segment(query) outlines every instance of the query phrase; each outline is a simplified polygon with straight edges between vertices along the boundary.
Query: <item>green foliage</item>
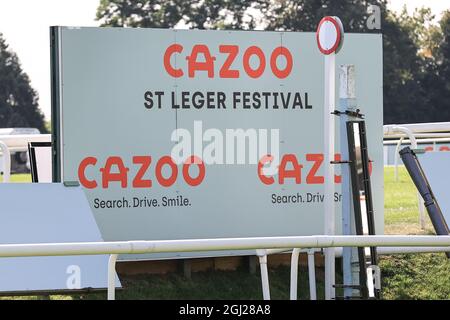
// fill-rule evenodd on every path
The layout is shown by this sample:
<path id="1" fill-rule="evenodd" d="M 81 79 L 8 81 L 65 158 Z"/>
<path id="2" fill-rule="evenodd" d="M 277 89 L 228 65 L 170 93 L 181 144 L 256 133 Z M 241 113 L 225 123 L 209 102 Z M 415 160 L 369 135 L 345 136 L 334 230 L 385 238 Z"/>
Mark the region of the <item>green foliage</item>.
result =
<path id="1" fill-rule="evenodd" d="M 405 223 L 412 224 L 417 223 L 419 218 L 418 216 L 417 203 L 418 199 L 416 190 L 407 171 L 403 167 L 399 167 L 398 178 L 397 182 L 394 175 L 394 167 L 387 167 L 385 170 L 385 175 L 384 184 L 385 190 L 389 190 L 391 192 L 385 192 L 385 199 L 384 197 L 385 205 L 385 212 L 386 224 L 390 225 L 397 223 Z"/>
<path id="2" fill-rule="evenodd" d="M 38 107 L 38 97 L 36 92 L 31 88 L 29 78 L 22 70 L 16 54 L 9 50 L 7 44 L 0 33 L 0 127 L 31 127 L 39 129 L 43 133 L 47 132 L 44 123 L 44 117 Z"/>
<path id="3" fill-rule="evenodd" d="M 268 30 L 305 31 L 316 31 L 318 23 L 322 17 L 329 15 L 338 16 L 344 25 L 345 32 L 367 32 L 366 22 L 369 15 L 367 12 L 369 5 L 378 5 L 383 11 L 386 5 L 385 1 L 370 1 L 358 0 L 354 1 L 312 0 L 304 0 L 300 1 L 290 0 L 278 0 L 276 1 L 261 1 L 261 11 L 264 15 Z"/>
<path id="4" fill-rule="evenodd" d="M 367 10 L 368 5 L 376 4 L 383 8 L 387 5 L 385 0 L 372 1 L 356 0 L 351 1 L 313 0 L 298 1 L 294 0 L 207 0 L 202 1 L 194 0 L 174 0 L 170 1 L 158 0 L 101 0 L 97 12 L 97 18 L 105 26 L 152 27 L 158 27 L 169 28 L 174 27 L 181 23 L 191 28 L 206 29 L 253 29 L 259 24 L 265 25 L 268 30 L 315 31 L 319 20 L 326 15 L 337 15 L 342 19 L 346 31 L 361 31 L 366 30 L 366 23 L 368 15 Z"/>
<path id="5" fill-rule="evenodd" d="M 384 107 L 384 119 L 385 123 L 402 123 L 415 122 L 415 119 L 417 107 L 423 105 L 423 97 L 421 85 L 417 80 L 417 73 L 421 67 L 421 61 L 417 53 L 419 48 L 409 34 L 409 29 L 399 22 L 399 18 L 392 13 L 387 13 L 383 25 L 383 67 L 384 75 L 383 79 Z"/>
<path id="6" fill-rule="evenodd" d="M 197 1 L 199 0 L 174 0 L 170 1 L 160 0 L 101 0 L 100 4 L 97 10 L 97 19 L 101 21 L 103 26 L 115 26 L 165 28 L 171 28 L 176 26 L 180 23 L 187 25 L 191 28 L 202 29 L 241 29 L 244 23 L 243 19 L 246 10 L 254 5 L 255 1 L 211 0 Z M 254 22 L 250 21 L 247 24 L 249 28 L 254 28 Z"/>
<path id="7" fill-rule="evenodd" d="M 381 256 L 380 265 L 382 276 L 383 299 L 450 299 L 450 262 L 442 252 L 434 254 L 412 254 Z M 385 186 L 385 234 L 434 234 L 433 228 L 427 216 L 425 231 L 419 228 L 419 220 L 417 191 L 404 167 L 400 165 L 399 170 L 398 181 L 394 181 L 394 167 L 385 167 L 385 174 L 384 178 Z"/>
<path id="8" fill-rule="evenodd" d="M 406 7 L 404 7 L 401 13 L 393 16 L 393 20 L 397 23 L 413 42 L 421 48 L 429 48 L 432 44 L 432 33 L 430 33 L 430 27 L 434 27 L 431 24 L 435 17 L 432 13 L 431 9 L 423 7 L 421 8 L 416 8 L 412 15 L 408 14 Z"/>
<path id="9" fill-rule="evenodd" d="M 384 83 L 385 107 L 384 105 L 385 123 L 433 122 L 450 120 L 449 99 L 449 93 L 448 88 L 450 84 L 448 76 L 444 76 L 445 44 L 445 24 L 448 14 L 443 16 L 440 25 L 433 24 L 434 17 L 429 9 L 423 8 L 416 10 L 410 17 L 405 10 L 398 15 L 390 14 L 388 20 L 395 27 L 396 33 L 392 30 L 385 32 L 384 53 L 384 68 L 385 72 Z M 388 69 L 395 72 L 387 72 Z"/>
<path id="10" fill-rule="evenodd" d="M 404 299 L 445 300 L 450 299 L 450 264 L 446 256 L 442 253 L 434 254 L 411 254 L 387 256 L 382 257 L 380 263 L 382 275 L 383 299 Z"/>
<path id="11" fill-rule="evenodd" d="M 32 179 L 30 174 L 12 174 L 11 177 L 10 182 L 17 183 L 30 183 Z M 3 181 L 3 178 L 0 174 L 0 182 Z"/>

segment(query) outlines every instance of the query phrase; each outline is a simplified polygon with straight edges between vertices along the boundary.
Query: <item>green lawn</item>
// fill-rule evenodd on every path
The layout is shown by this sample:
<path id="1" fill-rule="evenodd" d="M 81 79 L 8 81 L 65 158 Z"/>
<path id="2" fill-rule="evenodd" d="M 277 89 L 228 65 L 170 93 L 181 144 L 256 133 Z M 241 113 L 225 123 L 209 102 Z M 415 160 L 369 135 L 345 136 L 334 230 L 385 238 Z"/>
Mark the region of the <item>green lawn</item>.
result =
<path id="1" fill-rule="evenodd" d="M 17 182 L 22 183 L 31 182 L 31 175 L 29 174 L 12 174 L 11 177 L 10 182 Z M 3 177 L 1 175 L 0 177 L 0 181 L 3 181 Z"/>
<path id="2" fill-rule="evenodd" d="M 244 269 L 231 272 L 222 271 L 194 273 L 191 280 L 186 279 L 180 274 L 138 276 L 121 279 L 124 289 L 117 293 L 117 299 L 262 299 L 259 271 L 253 275 Z M 382 272 L 383 299 L 450 299 L 450 263 L 443 254 L 411 254 L 403 255 L 381 256 L 380 265 Z M 431 224 L 428 219 L 425 231 L 420 229 L 418 221 L 417 196 L 416 191 L 405 169 L 401 167 L 398 182 L 394 181 L 393 168 L 385 168 L 385 234 L 433 234 Z M 289 299 L 289 267 L 280 267 L 269 271 L 271 293 L 272 299 Z M 105 293 L 72 296 L 28 297 L 16 297 L 14 298 L 39 299 L 105 299 Z M 299 298 L 307 299 L 309 293 L 308 289 L 307 270 L 300 268 L 299 291 Z M 320 267 L 316 269 L 319 298 L 323 297 L 323 271 Z M 28 176 L 13 176 L 13 180 L 22 182 L 29 181 Z"/>
<path id="3" fill-rule="evenodd" d="M 450 262 L 442 252 L 438 254 L 414 254 L 385 256 L 381 257 L 380 265 L 382 273 L 383 298 L 388 299 L 450 299 Z M 394 167 L 385 168 L 385 234 L 435 234 L 427 215 L 425 231 L 419 228 L 418 200 L 416 190 L 405 168 L 401 167 L 399 171 L 399 182 L 394 181 Z"/>
<path id="4" fill-rule="evenodd" d="M 434 233 L 431 223 L 427 215 L 426 220 L 426 229 L 421 231 L 419 223 L 418 198 L 416 189 L 404 167 L 400 167 L 399 170 L 398 181 L 395 181 L 394 176 L 394 167 L 387 167 L 385 170 L 384 180 L 385 186 L 384 198 L 385 204 L 385 234 L 427 234 Z"/>

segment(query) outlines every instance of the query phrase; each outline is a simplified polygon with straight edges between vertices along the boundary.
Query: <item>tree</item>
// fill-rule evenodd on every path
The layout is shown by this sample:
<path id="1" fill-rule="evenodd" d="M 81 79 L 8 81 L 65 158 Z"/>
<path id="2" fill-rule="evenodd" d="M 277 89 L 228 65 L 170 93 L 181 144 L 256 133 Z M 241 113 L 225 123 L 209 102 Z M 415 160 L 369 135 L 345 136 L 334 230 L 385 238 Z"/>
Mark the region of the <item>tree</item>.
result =
<path id="1" fill-rule="evenodd" d="M 386 1 L 357 1 L 305 0 L 301 1 L 287 0 L 278 0 L 271 3 L 264 13 L 267 18 L 267 29 L 272 30 L 305 31 L 315 31 L 318 23 L 323 16 L 330 15 L 339 16 L 343 22 L 345 32 L 383 32 L 383 85 L 384 123 L 395 123 L 418 122 L 429 117 L 427 110 L 427 101 L 421 81 L 424 67 L 424 61 L 419 55 L 421 45 L 430 42 L 428 30 L 424 25 L 430 22 L 433 18 L 429 9 L 420 9 L 411 17 L 407 15 L 406 9 L 398 16 L 387 9 Z M 369 16 L 367 9 L 371 5 L 377 5 L 380 10 L 382 30 L 369 30 L 366 23 Z"/>
<path id="2" fill-rule="evenodd" d="M 200 29 L 240 29 L 247 23 L 249 28 L 254 27 L 254 21 L 244 22 L 243 19 L 246 14 L 247 9 L 255 5 L 257 1 L 252 1 L 244 0 L 240 1 L 234 0 L 206 0 L 202 1 L 186 0 L 101 0 L 97 12 L 97 19 L 101 21 L 103 26 L 126 27 L 172 28 L 181 23 L 191 28 Z"/>
<path id="3" fill-rule="evenodd" d="M 397 122 L 427 122 L 450 121 L 450 20 L 450 11 L 444 13 L 439 24 L 432 23 L 434 18 L 429 9 L 423 8 L 417 10 L 410 16 L 405 10 L 397 16 L 392 17 L 401 32 L 399 36 L 407 39 L 394 39 L 398 46 L 401 44 L 409 46 L 398 53 L 410 51 L 416 52 L 416 56 L 408 55 L 405 59 L 404 55 L 398 54 L 396 61 L 388 60 L 388 62 L 394 62 L 393 67 L 400 64 L 405 72 L 396 76 L 393 82 L 394 86 L 384 94 L 392 94 L 389 100 L 397 103 L 397 107 L 390 109 L 396 114 L 391 114 L 386 110 L 391 118 L 401 120 Z M 400 83 L 394 81 L 399 79 Z"/>
<path id="4" fill-rule="evenodd" d="M 430 29 L 431 33 L 429 45 L 430 56 L 425 58 L 426 62 L 424 75 L 422 81 L 423 87 L 427 97 L 427 110 L 428 116 L 425 118 L 429 121 L 450 121 L 450 11 L 446 11 L 443 15 L 439 23 L 438 29 Z"/>
<path id="5" fill-rule="evenodd" d="M 97 19 L 101 21 L 103 26 L 171 28 L 181 24 L 186 25 L 191 28 L 202 29 L 254 29 L 262 21 L 268 30 L 315 31 L 320 18 L 326 15 L 338 15 L 342 19 L 346 31 L 360 31 L 365 29 L 366 21 L 368 16 L 367 9 L 369 5 L 374 4 L 385 6 L 386 0 L 367 1 L 363 0 L 264 0 L 173 0 L 169 1 L 163 0 L 101 0 L 97 12 Z"/>
<path id="6" fill-rule="evenodd" d="M 44 117 L 38 107 L 38 97 L 36 92 L 31 88 L 29 78 L 22 70 L 16 54 L 8 49 L 8 46 L 3 38 L 2 34 L 0 34 L 0 127 L 31 127 L 39 129 L 42 133 L 46 133 L 47 131 L 44 125 Z"/>
<path id="7" fill-rule="evenodd" d="M 421 68 L 421 61 L 417 54 L 419 47 L 411 38 L 413 27 L 407 28 L 407 24 L 401 25 L 402 19 L 388 11 L 386 5 L 386 1 L 337 1 L 323 0 L 319 1 L 309 0 L 298 1 L 280 0 L 274 2 L 266 12 L 268 23 L 267 29 L 272 30 L 305 31 L 315 31 L 318 23 L 323 16 L 330 15 L 339 16 L 343 22 L 345 32 L 383 32 L 383 85 L 384 123 L 408 122 L 418 115 L 413 111 L 416 104 L 423 105 L 422 96 L 422 89 L 416 77 Z M 375 4 L 380 8 L 382 30 L 368 30 L 366 23 L 369 15 L 367 11 L 368 6 Z M 416 22 L 416 19 L 412 19 L 407 22 Z"/>
<path id="8" fill-rule="evenodd" d="M 402 123 L 421 122 L 417 120 L 424 119 L 424 110 L 426 101 L 421 80 L 423 69 L 423 62 L 419 54 L 420 45 L 414 40 L 418 40 L 418 36 L 414 34 L 415 30 L 415 20 L 404 14 L 396 15 L 391 12 L 387 12 L 383 24 L 383 82 L 384 88 L 383 92 L 384 98 L 384 123 Z"/>
<path id="9" fill-rule="evenodd" d="M 305 31 L 307 32 L 316 31 L 318 24 L 322 17 L 329 15 L 338 16 L 344 25 L 345 32 L 367 32 L 366 22 L 369 15 L 368 10 L 369 5 L 385 6 L 384 0 L 372 1 L 356 0 L 352 1 L 338 0 L 304 0 L 300 1 L 292 0 L 276 0 L 274 1 L 265 1 L 259 5 L 260 8 L 265 17 L 268 30 Z"/>

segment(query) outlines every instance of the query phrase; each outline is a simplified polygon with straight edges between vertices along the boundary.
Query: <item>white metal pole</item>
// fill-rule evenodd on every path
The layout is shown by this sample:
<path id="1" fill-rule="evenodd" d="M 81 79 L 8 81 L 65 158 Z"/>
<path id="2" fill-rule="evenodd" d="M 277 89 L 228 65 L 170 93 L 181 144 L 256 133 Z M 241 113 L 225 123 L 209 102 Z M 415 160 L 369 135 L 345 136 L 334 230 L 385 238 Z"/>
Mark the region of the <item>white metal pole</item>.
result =
<path id="1" fill-rule="evenodd" d="M 399 179 L 398 174 L 398 167 L 399 155 L 399 151 L 403 141 L 403 137 L 401 137 L 398 142 L 395 150 L 394 159 L 394 181 L 397 182 L 398 182 Z"/>
<path id="2" fill-rule="evenodd" d="M 341 113 L 339 117 L 340 131 L 340 149 L 342 160 L 349 160 L 347 129 L 346 124 L 348 120 L 360 120 L 345 113 L 348 110 L 356 112 L 356 91 L 355 84 L 356 78 L 354 65 L 347 64 L 339 66 L 339 104 L 338 108 Z M 354 225 L 352 196 L 351 194 L 350 171 L 348 164 L 340 164 L 341 172 L 341 189 L 342 199 L 341 203 L 342 213 L 342 234 L 349 235 L 355 234 Z M 347 247 L 343 249 L 342 259 L 343 279 L 343 284 L 348 286 L 355 284 L 354 273 L 355 266 L 352 262 L 355 251 L 352 247 Z M 352 296 L 354 290 L 350 287 L 344 287 L 344 297 Z"/>
<path id="3" fill-rule="evenodd" d="M 331 113 L 335 111 L 335 52 L 324 56 L 325 68 L 324 81 L 325 79 L 324 102 L 324 161 L 325 165 L 324 186 L 324 209 L 325 213 L 324 230 L 324 235 L 335 235 L 335 215 L 334 192 L 334 167 L 330 162 L 334 160 L 335 148 L 335 122 L 334 115 Z M 329 300 L 335 298 L 334 282 L 335 284 L 335 261 L 334 248 L 329 248 L 325 250 L 325 299 Z"/>
<path id="4" fill-rule="evenodd" d="M 2 152 L 3 162 L 3 166 L 2 170 L 3 174 L 3 182 L 8 183 L 6 182 L 10 182 L 11 168 L 11 157 L 9 149 L 7 145 L 2 141 L 0 141 L 0 148 Z"/>
<path id="5" fill-rule="evenodd" d="M 294 248 L 292 252 L 291 259 L 291 270 L 290 289 L 290 300 L 297 300 L 298 296 L 297 297 L 298 277 L 298 264 L 300 249 L 298 248 Z"/>
<path id="6" fill-rule="evenodd" d="M 270 300 L 270 288 L 268 274 L 267 259 L 267 255 L 262 255 L 260 256 L 259 257 L 260 267 L 262 284 L 263 298 L 265 300 Z"/>
<path id="7" fill-rule="evenodd" d="M 385 130 L 385 134 L 391 134 L 390 129 L 391 128 L 400 126 L 409 130 L 414 133 L 435 133 L 444 132 L 446 133 L 450 131 L 450 122 L 434 122 L 432 123 L 424 123 L 402 124 L 393 124 L 385 125 L 383 126 Z"/>
<path id="8" fill-rule="evenodd" d="M 330 248 L 350 246 L 355 247 L 450 247 L 450 236 L 408 235 L 393 235 L 343 236 L 337 235 L 331 236 L 317 235 L 315 236 L 269 237 L 247 238 L 227 238 L 205 239 L 173 240 L 133 241 L 101 242 L 50 243 L 28 244 L 0 244 L 0 257 L 55 256 L 112 254 L 129 254 L 183 252 L 229 250 L 244 250 L 293 248 Z"/>
<path id="9" fill-rule="evenodd" d="M 420 227 L 423 231 L 425 228 L 425 207 L 423 199 L 419 192 L 417 192 L 418 201 L 419 215 L 419 221 Z"/>
<path id="10" fill-rule="evenodd" d="M 115 287 L 116 263 L 118 256 L 117 254 L 111 254 L 109 258 L 108 265 L 108 278 L 107 299 L 109 300 L 115 300 Z"/>
<path id="11" fill-rule="evenodd" d="M 428 247 L 419 246 L 405 247 L 404 246 L 400 247 L 392 246 L 394 247 L 377 247 L 377 254 L 380 255 L 404 254 L 408 254 L 410 253 L 414 254 L 427 253 L 439 253 L 450 252 L 450 247 L 442 247 L 438 246 Z M 335 254 L 337 258 L 343 256 L 343 248 L 335 248 Z"/>
<path id="12" fill-rule="evenodd" d="M 406 126 L 404 125 L 400 126 L 396 125 L 384 125 L 383 128 L 384 136 L 390 136 L 394 134 L 402 133 L 406 135 L 410 140 L 411 147 L 414 149 L 418 148 L 417 147 L 417 142 L 414 134 L 413 131 Z"/>
<path id="13" fill-rule="evenodd" d="M 393 126 L 384 126 L 383 129 L 385 135 L 395 132 L 399 132 L 403 133 L 409 138 L 411 147 L 413 149 L 418 149 L 417 141 L 413 132 L 409 127 L 403 126 L 391 125 Z M 423 203 L 422 198 L 417 191 L 418 198 L 419 216 L 419 223 L 421 230 L 425 229 L 425 215 L 424 211 L 425 211 Z M 398 164 L 399 154 L 398 154 L 403 138 L 402 136 L 399 141 L 396 148 L 395 157 L 395 180 L 398 181 Z"/>
<path id="14" fill-rule="evenodd" d="M 307 253 L 308 257 L 308 266 L 309 280 L 310 300 L 317 300 L 316 287 L 315 266 L 315 252 L 313 249 L 309 249 Z"/>

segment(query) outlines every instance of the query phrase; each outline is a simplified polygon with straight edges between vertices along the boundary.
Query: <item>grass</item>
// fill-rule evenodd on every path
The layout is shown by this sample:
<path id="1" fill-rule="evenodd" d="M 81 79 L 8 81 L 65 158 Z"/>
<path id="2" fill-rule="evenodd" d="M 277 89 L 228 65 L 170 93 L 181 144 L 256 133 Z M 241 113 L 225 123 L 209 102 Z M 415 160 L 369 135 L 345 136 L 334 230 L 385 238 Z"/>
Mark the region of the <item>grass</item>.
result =
<path id="1" fill-rule="evenodd" d="M 421 231 L 419 223 L 418 198 L 417 191 L 406 170 L 403 166 L 399 168 L 398 177 L 398 181 L 394 180 L 394 167 L 386 167 L 384 175 L 385 193 L 384 191 L 385 203 L 385 234 L 430 234 L 434 233 L 431 223 L 427 218 L 426 223 L 426 229 Z"/>
<path id="2" fill-rule="evenodd" d="M 443 253 L 432 254 L 413 254 L 382 256 L 380 260 L 380 267 L 382 271 L 383 299 L 450 299 L 450 263 Z M 404 167 L 400 167 L 398 181 L 394 180 L 394 167 L 387 167 L 385 171 L 384 181 L 385 185 L 385 234 L 435 234 L 427 215 L 425 229 L 421 230 L 418 223 L 419 219 L 417 192 L 411 180 Z"/>
<path id="3" fill-rule="evenodd" d="M 246 270 L 242 268 L 235 271 L 222 271 L 193 273 L 191 279 L 186 279 L 180 274 L 137 276 L 123 280 L 122 285 L 127 288 L 117 293 L 118 299 L 230 299 L 236 300 L 243 299 L 247 299 L 254 300 L 262 298 L 261 283 L 259 272 L 255 274 L 251 274 Z M 289 299 L 289 281 L 290 277 L 289 268 L 283 267 L 269 270 L 269 278 L 271 286 L 271 295 L 273 299 Z M 302 299 L 307 299 L 308 292 L 307 272 L 301 272 L 299 280 L 299 294 Z M 319 297 L 323 297 L 323 281 L 319 280 Z M 104 294 L 89 298 L 96 298 L 104 299 Z"/>
<path id="4" fill-rule="evenodd" d="M 31 175 L 29 174 L 12 174 L 11 177 L 10 182 L 19 183 L 26 183 L 31 182 Z M 0 174 L 0 182 L 4 181 L 3 180 L 3 178 Z"/>
<path id="5" fill-rule="evenodd" d="M 232 272 L 222 271 L 193 273 L 191 279 L 186 279 L 180 274 L 135 276 L 121 279 L 124 289 L 116 293 L 117 299 L 261 299 L 262 295 L 259 271 L 255 274 L 251 274 L 246 270 L 240 269 Z M 379 261 L 382 272 L 382 287 L 384 299 L 450 299 L 450 263 L 442 252 L 441 254 L 415 254 L 382 256 Z M 395 181 L 393 168 L 385 168 L 385 234 L 434 234 L 431 224 L 428 219 L 425 230 L 421 230 L 418 223 L 419 217 L 417 206 L 417 197 L 416 190 L 404 168 L 399 169 L 399 181 Z M 268 270 L 272 299 L 289 299 L 289 282 L 290 276 L 288 267 L 280 267 Z M 14 297 L 14 299 L 105 299 L 105 293 L 93 293 L 81 295 L 65 296 L 56 295 L 48 296 Z M 308 287 L 307 270 L 301 269 L 299 273 L 299 298 L 308 299 L 309 291 Z M 318 297 L 323 299 L 323 269 L 316 268 Z M 29 176 L 23 175 L 12 176 L 12 181 L 25 182 L 29 181 Z"/>

